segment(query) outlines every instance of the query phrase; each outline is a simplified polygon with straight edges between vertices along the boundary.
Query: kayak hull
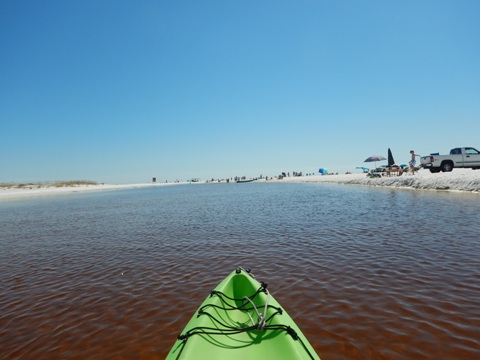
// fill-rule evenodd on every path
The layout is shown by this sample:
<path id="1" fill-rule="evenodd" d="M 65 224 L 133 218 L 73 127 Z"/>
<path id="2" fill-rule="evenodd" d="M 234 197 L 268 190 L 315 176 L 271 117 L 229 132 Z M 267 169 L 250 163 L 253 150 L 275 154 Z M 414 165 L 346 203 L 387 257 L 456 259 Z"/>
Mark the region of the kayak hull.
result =
<path id="1" fill-rule="evenodd" d="M 241 360 L 261 358 L 266 359 L 320 359 L 315 351 L 289 315 L 268 292 L 266 284 L 258 282 L 251 274 L 242 268 L 238 268 L 223 280 L 205 300 L 189 322 L 167 356 L 167 360 L 176 359 L 218 359 Z"/>

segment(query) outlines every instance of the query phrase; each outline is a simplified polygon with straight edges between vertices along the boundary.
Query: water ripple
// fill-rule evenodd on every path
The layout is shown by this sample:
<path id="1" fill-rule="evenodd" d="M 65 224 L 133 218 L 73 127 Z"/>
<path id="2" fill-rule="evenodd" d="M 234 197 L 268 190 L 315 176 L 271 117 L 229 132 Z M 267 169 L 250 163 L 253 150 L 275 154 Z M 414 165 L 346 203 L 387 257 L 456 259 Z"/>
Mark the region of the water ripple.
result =
<path id="1" fill-rule="evenodd" d="M 168 187 L 4 202 L 0 206 L 0 271 L 2 275 L 0 291 L 0 359 L 163 358 L 186 323 L 211 289 L 238 265 L 252 268 L 258 278 L 267 282 L 272 293 L 297 322 L 323 359 L 467 359 L 480 357 L 480 265 L 480 230 L 478 197 L 455 194 L 443 194 L 348 187 L 323 184 L 260 184 L 250 183 Z"/>

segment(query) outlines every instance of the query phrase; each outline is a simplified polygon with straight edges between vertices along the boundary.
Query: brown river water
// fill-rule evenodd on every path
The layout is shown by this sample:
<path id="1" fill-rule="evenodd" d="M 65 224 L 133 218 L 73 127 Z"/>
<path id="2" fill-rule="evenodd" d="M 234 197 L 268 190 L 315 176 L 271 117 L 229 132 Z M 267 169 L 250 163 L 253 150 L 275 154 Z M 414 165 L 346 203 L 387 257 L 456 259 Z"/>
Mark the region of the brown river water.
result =
<path id="1" fill-rule="evenodd" d="M 54 196 L 0 202 L 0 359 L 163 359 L 196 309 L 213 288 L 237 266 L 251 268 L 257 279 L 266 282 L 271 293 L 295 320 L 322 359 L 480 359 L 480 195 L 421 191 L 397 190 L 323 184 L 249 184 L 228 184 L 189 185 Z"/>

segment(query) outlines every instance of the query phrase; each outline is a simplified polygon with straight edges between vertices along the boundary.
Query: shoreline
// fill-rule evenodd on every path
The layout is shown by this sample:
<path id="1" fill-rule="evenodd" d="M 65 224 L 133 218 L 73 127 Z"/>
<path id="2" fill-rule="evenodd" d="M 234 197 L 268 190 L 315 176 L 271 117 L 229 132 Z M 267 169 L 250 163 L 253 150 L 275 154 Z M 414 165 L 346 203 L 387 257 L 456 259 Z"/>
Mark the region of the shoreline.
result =
<path id="1" fill-rule="evenodd" d="M 451 172 L 447 173 L 439 173 L 433 174 L 424 169 L 415 175 L 406 174 L 401 176 L 387 176 L 379 178 L 370 178 L 364 173 L 333 175 L 315 175 L 295 177 L 288 177 L 281 179 L 274 178 L 270 180 L 260 179 L 255 182 L 290 183 L 330 183 L 352 185 L 358 185 L 374 187 L 384 187 L 423 190 L 444 191 L 451 191 L 471 193 L 480 193 L 480 171 L 469 169 L 455 169 Z M 178 183 L 152 183 L 117 185 L 104 184 L 88 185 L 79 185 L 56 187 L 45 185 L 37 184 L 19 187 L 10 186 L 5 188 L 0 185 L 0 200 L 12 200 L 31 197 L 98 191 L 130 189 L 139 188 L 194 184 L 205 184 L 205 182 L 192 183 L 186 182 L 180 182 Z M 219 182 L 209 182 L 209 184 L 214 184 Z M 219 183 L 225 183 L 224 180 Z"/>
<path id="2" fill-rule="evenodd" d="M 66 194 L 90 192 L 114 190 L 119 190 L 139 188 L 154 187 L 173 185 L 177 183 L 144 183 L 142 184 L 129 184 L 119 185 L 107 184 L 85 185 L 79 185 L 55 187 L 53 186 L 37 184 L 25 186 L 20 188 L 11 186 L 7 187 L 2 187 L 0 184 L 0 200 L 12 200 L 43 196 Z"/>
<path id="3" fill-rule="evenodd" d="M 378 178 L 370 178 L 365 174 L 323 175 L 316 175 L 299 178 L 293 178 L 289 177 L 276 181 L 299 182 L 322 182 L 352 185 L 360 185 L 374 187 L 383 187 L 422 190 L 445 191 L 452 191 L 470 193 L 480 193 L 480 171 L 469 169 L 455 169 L 451 172 L 445 173 L 437 173 L 433 174 L 425 169 L 421 169 L 418 174 L 412 175 L 408 173 L 400 176 L 386 176 Z"/>

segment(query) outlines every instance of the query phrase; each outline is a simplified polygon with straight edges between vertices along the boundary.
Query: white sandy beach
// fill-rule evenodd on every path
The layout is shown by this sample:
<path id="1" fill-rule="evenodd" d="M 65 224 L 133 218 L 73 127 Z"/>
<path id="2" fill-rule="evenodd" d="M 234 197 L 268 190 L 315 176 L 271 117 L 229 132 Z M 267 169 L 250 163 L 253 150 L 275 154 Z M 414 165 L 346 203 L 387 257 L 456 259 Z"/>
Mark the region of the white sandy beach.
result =
<path id="1" fill-rule="evenodd" d="M 318 175 L 295 177 L 287 177 L 281 180 L 273 179 L 272 182 L 307 182 L 322 183 L 320 182 L 383 187 L 406 188 L 425 190 L 471 192 L 476 193 L 480 193 L 480 170 L 462 169 L 455 169 L 451 172 L 447 173 L 439 173 L 433 174 L 424 169 L 413 175 L 407 173 L 400 176 L 396 176 L 377 178 L 369 178 L 364 173 L 333 175 Z M 45 185 L 36 185 L 20 187 L 0 187 L 0 200 L 5 199 L 11 199 L 60 194 L 76 193 L 92 191 L 117 190 L 126 189 L 165 186 L 185 184 L 188 183 L 145 183 L 143 184 L 113 185 L 104 184 L 100 185 L 87 185 L 56 187 Z M 200 182 L 196 184 L 201 184 L 204 182 Z"/>
<path id="2" fill-rule="evenodd" d="M 97 191 L 114 190 L 151 187 L 173 185 L 176 183 L 146 183 L 142 184 L 112 185 L 107 184 L 89 185 L 64 186 L 60 187 L 45 185 L 36 185 L 17 187 L 0 187 L 0 200 L 5 199 L 10 199 L 32 197 L 50 195 L 54 195 L 74 193 Z"/>
<path id="3" fill-rule="evenodd" d="M 325 175 L 319 175 L 299 177 L 288 177 L 278 181 L 299 182 L 324 182 L 383 187 L 408 188 L 414 189 L 429 190 L 456 191 L 480 193 L 480 170 L 464 169 L 455 169 L 451 172 L 443 173 L 432 173 L 425 169 L 420 169 L 418 174 L 412 175 L 407 172 L 400 176 L 387 176 L 379 178 L 370 178 L 363 174 Z"/>

